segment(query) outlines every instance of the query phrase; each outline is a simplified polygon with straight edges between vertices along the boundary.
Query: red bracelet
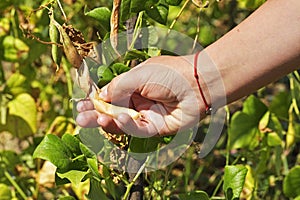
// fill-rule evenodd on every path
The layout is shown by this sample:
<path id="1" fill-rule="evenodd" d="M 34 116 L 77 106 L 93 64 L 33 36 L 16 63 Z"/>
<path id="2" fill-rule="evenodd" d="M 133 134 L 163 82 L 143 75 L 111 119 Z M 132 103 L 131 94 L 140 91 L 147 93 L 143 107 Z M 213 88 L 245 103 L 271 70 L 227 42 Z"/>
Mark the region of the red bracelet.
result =
<path id="1" fill-rule="evenodd" d="M 197 71 L 197 69 L 198 57 L 201 51 L 199 51 L 195 54 L 194 61 L 194 76 L 196 80 L 201 97 L 205 105 L 205 114 L 207 115 L 211 114 L 212 110 L 212 109 L 208 104 L 205 97 L 199 82 L 199 77 Z"/>

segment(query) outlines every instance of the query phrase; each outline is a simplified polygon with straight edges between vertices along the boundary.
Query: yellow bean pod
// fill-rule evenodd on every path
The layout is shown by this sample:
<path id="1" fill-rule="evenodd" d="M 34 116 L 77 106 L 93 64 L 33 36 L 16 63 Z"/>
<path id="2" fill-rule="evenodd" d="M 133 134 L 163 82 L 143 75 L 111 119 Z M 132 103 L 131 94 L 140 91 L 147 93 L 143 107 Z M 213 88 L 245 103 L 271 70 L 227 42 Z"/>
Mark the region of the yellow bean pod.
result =
<path id="1" fill-rule="evenodd" d="M 99 98 L 97 92 L 94 97 L 95 98 L 91 98 L 92 103 L 93 103 L 95 108 L 98 112 L 106 114 L 114 118 L 117 118 L 121 113 L 125 113 L 131 116 L 131 118 L 135 120 L 141 117 L 141 114 L 138 112 L 132 109 L 124 107 L 117 106 L 106 102 Z"/>

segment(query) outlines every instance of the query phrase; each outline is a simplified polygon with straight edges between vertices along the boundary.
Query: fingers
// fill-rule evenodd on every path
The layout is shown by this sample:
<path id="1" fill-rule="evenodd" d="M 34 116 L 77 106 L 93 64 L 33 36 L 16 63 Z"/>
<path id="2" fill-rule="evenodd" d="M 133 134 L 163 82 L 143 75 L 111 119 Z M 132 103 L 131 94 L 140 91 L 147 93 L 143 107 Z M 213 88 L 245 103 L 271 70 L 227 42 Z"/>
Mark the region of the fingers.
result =
<path id="1" fill-rule="evenodd" d="M 82 112 L 77 115 L 76 120 L 77 124 L 82 127 L 91 128 L 97 127 L 100 125 L 97 122 L 98 117 L 99 113 L 97 111 L 93 110 L 90 110 Z"/>
<path id="2" fill-rule="evenodd" d="M 125 114 L 120 114 L 118 117 L 117 122 L 118 126 L 122 131 L 123 132 L 129 135 L 132 135 L 138 137 L 151 137 L 158 134 L 158 132 L 153 123 L 152 122 L 145 119 L 141 118 L 137 120 L 133 120 L 129 115 Z"/>
<path id="3" fill-rule="evenodd" d="M 76 107 L 78 112 L 82 112 L 88 110 L 93 110 L 94 108 L 93 104 L 90 100 L 86 99 L 78 102 Z"/>

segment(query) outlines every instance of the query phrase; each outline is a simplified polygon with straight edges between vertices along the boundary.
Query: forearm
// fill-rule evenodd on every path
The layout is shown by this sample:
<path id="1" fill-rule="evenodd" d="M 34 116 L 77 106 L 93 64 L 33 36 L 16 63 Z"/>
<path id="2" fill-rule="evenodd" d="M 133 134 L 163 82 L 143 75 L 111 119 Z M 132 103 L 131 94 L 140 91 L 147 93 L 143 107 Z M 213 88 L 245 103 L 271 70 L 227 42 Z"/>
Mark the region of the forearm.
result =
<path id="1" fill-rule="evenodd" d="M 205 49 L 206 54 L 210 57 L 220 74 L 224 87 L 228 104 L 242 97 L 250 94 L 263 86 L 280 78 L 296 69 L 300 66 L 300 0 L 269 0 L 250 16 L 240 24 L 216 42 Z M 211 77 L 206 79 L 207 86 L 213 102 L 214 100 L 214 92 L 219 90 L 220 86 L 213 83 L 214 79 L 214 74 L 210 69 L 209 65 L 202 65 L 203 69 L 198 68 L 204 78 L 207 75 Z"/>

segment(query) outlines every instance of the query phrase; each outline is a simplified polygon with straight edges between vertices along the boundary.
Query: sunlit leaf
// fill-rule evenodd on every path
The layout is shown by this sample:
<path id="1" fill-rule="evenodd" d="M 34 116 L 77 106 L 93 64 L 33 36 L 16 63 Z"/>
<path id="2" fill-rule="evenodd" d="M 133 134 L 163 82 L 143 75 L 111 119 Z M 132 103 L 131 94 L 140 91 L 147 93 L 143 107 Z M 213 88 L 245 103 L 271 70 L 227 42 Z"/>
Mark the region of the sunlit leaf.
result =
<path id="1" fill-rule="evenodd" d="M 261 102 L 258 98 L 253 95 L 251 95 L 244 101 L 243 106 L 243 113 L 245 113 L 252 117 L 252 118 L 255 122 L 259 122 L 267 110 L 267 108 L 265 104 Z"/>
<path id="2" fill-rule="evenodd" d="M 227 200 L 238 200 L 242 191 L 244 184 L 246 175 L 248 170 L 245 166 L 237 165 L 230 165 L 232 166 L 227 166 L 225 167 L 224 176 L 224 182 L 223 189 L 225 193 L 226 199 Z"/>
<path id="3" fill-rule="evenodd" d="M 34 150 L 33 158 L 39 158 L 50 161 L 53 164 L 59 169 L 64 170 L 68 170 L 68 166 L 71 164 L 72 160 L 72 154 L 70 150 L 68 148 L 62 141 L 59 137 L 51 134 L 47 134 L 42 141 L 37 147 L 35 151 Z"/>
<path id="4" fill-rule="evenodd" d="M 35 133 L 37 129 L 37 114 L 36 105 L 34 100 L 30 95 L 26 93 L 22 93 L 8 103 L 8 107 L 9 111 L 8 116 L 7 123 L 6 125 L 8 129 L 12 131 L 13 134 L 15 134 L 20 137 L 24 137 Z"/>
<path id="5" fill-rule="evenodd" d="M 284 179 L 283 184 L 283 191 L 286 196 L 291 198 L 296 197 L 300 195 L 300 166 L 295 166 L 297 167 L 292 168 Z"/>
<path id="6" fill-rule="evenodd" d="M 6 185 L 2 183 L 0 183 L 0 200 L 11 200 L 12 198 L 12 194 L 10 189 L 9 186 Z"/>
<path id="7" fill-rule="evenodd" d="M 26 77 L 24 75 L 17 73 L 15 73 L 11 75 L 6 82 L 6 85 L 5 92 L 10 94 L 17 95 L 23 93 L 25 93 L 27 91 L 28 83 L 26 80 Z"/>
<path id="8" fill-rule="evenodd" d="M 90 172 L 86 171 L 72 170 L 68 170 L 70 171 L 66 171 L 65 173 L 61 173 L 57 172 L 57 175 L 61 178 L 63 179 L 64 178 L 68 179 L 70 182 L 76 186 L 78 186 L 80 182 L 81 182 L 85 175 L 86 175 Z"/>
<path id="9" fill-rule="evenodd" d="M 12 62 L 17 62 L 24 61 L 28 56 L 29 48 L 26 43 L 21 40 L 10 35 L 4 38 L 2 44 L 0 44 L 4 49 L 3 56 L 4 60 Z"/>
<path id="10" fill-rule="evenodd" d="M 111 70 L 112 70 L 114 75 L 116 76 L 121 74 L 130 70 L 130 66 L 129 68 L 128 66 L 123 64 L 124 63 L 116 63 L 111 66 Z"/>
<path id="11" fill-rule="evenodd" d="M 102 87 L 107 84 L 115 77 L 113 72 L 111 68 L 107 66 L 103 65 L 99 67 L 97 71 L 98 81 L 98 86 L 101 87 Z"/>
<path id="12" fill-rule="evenodd" d="M 270 146 L 277 146 L 281 145 L 282 141 L 282 140 L 278 135 L 276 132 L 270 132 L 272 133 L 268 133 L 267 136 L 267 144 Z"/>
<path id="13" fill-rule="evenodd" d="M 253 193 L 255 189 L 255 176 L 254 172 L 255 173 L 258 171 L 253 172 L 255 171 L 250 167 L 252 166 L 248 165 L 244 166 L 246 167 L 248 171 L 246 176 L 245 181 L 243 188 L 243 192 L 241 194 L 241 199 L 249 199 L 254 198 L 254 194 Z"/>
<path id="14" fill-rule="evenodd" d="M 256 147 L 259 143 L 258 137 L 260 132 L 258 128 L 258 124 L 257 124 L 253 121 L 252 117 L 245 113 L 241 112 L 236 112 L 232 117 L 230 125 L 228 132 L 229 136 L 230 147 L 231 149 L 244 148 L 248 148 L 252 149 Z"/>
<path id="15" fill-rule="evenodd" d="M 101 28 L 100 32 L 103 37 L 110 29 L 110 23 L 111 11 L 106 7 L 99 7 L 87 12 L 85 9 L 85 15 L 86 15 L 93 18 L 99 23 Z"/>

